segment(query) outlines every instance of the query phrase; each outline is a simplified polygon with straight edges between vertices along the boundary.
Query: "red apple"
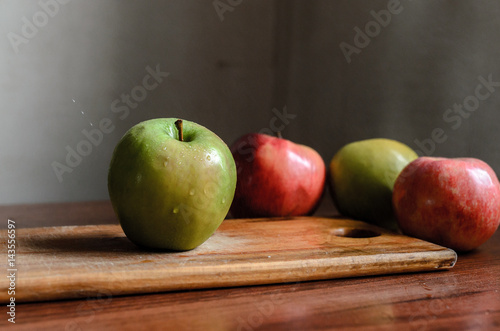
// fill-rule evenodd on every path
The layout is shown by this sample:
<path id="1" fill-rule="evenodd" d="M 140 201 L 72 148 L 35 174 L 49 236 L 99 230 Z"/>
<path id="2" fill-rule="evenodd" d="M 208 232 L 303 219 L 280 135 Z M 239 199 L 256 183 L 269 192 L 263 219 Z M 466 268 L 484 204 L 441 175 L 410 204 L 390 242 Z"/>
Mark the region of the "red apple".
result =
<path id="1" fill-rule="evenodd" d="M 235 160 L 237 171 L 237 182 L 235 196 L 230 210 L 232 216 L 241 218 L 258 217 L 296 216 L 311 214 L 318 205 L 324 190 L 326 170 L 322 157 L 314 150 L 307 146 L 297 144 L 285 139 L 264 134 L 252 133 L 243 136 L 232 145 L 231 151 Z"/>
<path id="2" fill-rule="evenodd" d="M 496 175 L 490 166 L 481 160 L 470 158 L 458 158 L 454 159 L 430 157 L 420 157 L 406 166 L 399 175 L 395 183 L 393 193 L 393 204 L 399 226 L 404 234 L 433 242 L 458 251 L 469 251 L 476 248 L 488 240 L 498 228 L 500 220 L 500 184 Z"/>

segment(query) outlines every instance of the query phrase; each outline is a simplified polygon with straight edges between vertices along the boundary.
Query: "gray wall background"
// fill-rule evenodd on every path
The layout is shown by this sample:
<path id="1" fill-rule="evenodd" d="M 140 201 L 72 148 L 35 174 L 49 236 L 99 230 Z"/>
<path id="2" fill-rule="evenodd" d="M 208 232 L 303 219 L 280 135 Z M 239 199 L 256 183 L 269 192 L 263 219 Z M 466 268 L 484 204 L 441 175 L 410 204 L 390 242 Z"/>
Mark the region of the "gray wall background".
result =
<path id="1" fill-rule="evenodd" d="M 286 138 L 316 148 L 327 163 L 341 146 L 351 141 L 376 137 L 394 138 L 420 150 L 417 143 L 432 138 L 432 130 L 441 130 L 436 148 L 421 153 L 451 157 L 467 156 L 483 159 L 500 173 L 499 123 L 500 86 L 481 87 L 481 77 L 500 83 L 499 55 L 500 5 L 499 1 L 408 1 L 363 1 L 221 0 L 215 3 L 228 9 L 218 13 L 212 0 L 167 0 L 161 1 L 103 0 L 1 0 L 0 5 L 0 142 L 0 204 L 53 202 L 107 199 L 107 169 L 113 148 L 128 128 L 143 120 L 158 117 L 179 117 L 197 122 L 211 129 L 229 144 L 245 133 L 269 128 L 277 112 L 292 115 L 282 132 Z M 52 163 L 66 164 L 67 148 L 75 149 L 87 139 L 82 132 L 96 129 L 103 118 L 114 127 L 70 171 L 57 178 Z M 141 90 L 147 67 L 169 73 L 154 89 Z M 113 111 L 113 106 L 124 106 L 120 96 L 136 91 L 128 113 Z M 447 110 L 465 103 L 464 119 Z M 347 59 L 340 45 L 354 47 L 359 46 Z M 369 34 L 369 41 L 360 37 L 357 28 Z"/>

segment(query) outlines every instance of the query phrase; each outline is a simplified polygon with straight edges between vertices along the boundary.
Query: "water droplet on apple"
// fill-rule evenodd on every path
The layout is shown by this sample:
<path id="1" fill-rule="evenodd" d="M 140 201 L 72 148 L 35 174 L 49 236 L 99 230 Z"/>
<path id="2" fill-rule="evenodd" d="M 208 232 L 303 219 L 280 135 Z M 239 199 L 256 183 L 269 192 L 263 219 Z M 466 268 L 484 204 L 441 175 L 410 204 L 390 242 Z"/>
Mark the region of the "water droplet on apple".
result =
<path id="1" fill-rule="evenodd" d="M 193 196 L 195 194 L 195 190 L 194 189 L 190 189 L 189 194 L 191 196 Z"/>
<path id="2" fill-rule="evenodd" d="M 222 198 L 222 203 L 223 205 L 226 201 L 226 199 L 224 198 Z"/>
<path id="3" fill-rule="evenodd" d="M 172 211 L 175 215 L 176 214 L 179 212 L 179 208 L 175 207 L 174 207 Z"/>
<path id="4" fill-rule="evenodd" d="M 208 154 L 206 158 L 209 162 L 211 160 L 211 156 L 209 155 Z"/>
<path id="5" fill-rule="evenodd" d="M 164 161 L 163 165 L 165 166 L 163 167 L 167 167 L 168 165 L 168 161 Z"/>

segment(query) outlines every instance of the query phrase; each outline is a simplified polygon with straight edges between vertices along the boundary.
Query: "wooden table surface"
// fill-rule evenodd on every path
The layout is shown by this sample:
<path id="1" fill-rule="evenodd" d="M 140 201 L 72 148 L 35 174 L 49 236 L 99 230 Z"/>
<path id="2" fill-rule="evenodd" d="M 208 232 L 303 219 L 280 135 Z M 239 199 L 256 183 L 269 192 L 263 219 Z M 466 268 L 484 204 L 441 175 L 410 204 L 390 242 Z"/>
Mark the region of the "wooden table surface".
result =
<path id="1" fill-rule="evenodd" d="M 39 330 L 223 330 L 324 330 L 338 329 L 455 330 L 500 330 L 500 230 L 491 239 L 477 250 L 467 254 L 459 254 L 458 261 L 453 269 L 446 271 L 293 283 L 287 284 L 204 290 L 117 297 L 104 293 L 100 296 L 79 300 L 16 304 L 16 327 L 7 321 L 6 308 L 0 321 L 0 329 Z M 18 227 L 29 227 L 88 224 L 104 224 L 117 223 L 108 201 L 75 203 L 5 206 L 0 206 L 0 228 L 6 228 L 8 218 L 15 220 Z"/>

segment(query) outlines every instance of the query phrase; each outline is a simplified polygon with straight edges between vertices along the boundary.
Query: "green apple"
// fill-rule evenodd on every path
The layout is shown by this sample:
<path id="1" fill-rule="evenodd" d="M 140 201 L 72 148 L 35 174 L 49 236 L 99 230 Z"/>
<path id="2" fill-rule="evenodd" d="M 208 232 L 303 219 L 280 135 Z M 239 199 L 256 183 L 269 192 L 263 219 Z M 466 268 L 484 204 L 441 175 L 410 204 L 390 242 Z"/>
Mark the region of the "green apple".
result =
<path id="1" fill-rule="evenodd" d="M 228 147 L 216 134 L 204 127 L 193 122 L 178 120 L 174 118 L 159 118 L 145 121 L 134 126 L 121 138 L 114 151 L 109 168 L 108 177 L 108 188 L 110 199 L 123 231 L 130 240 L 138 245 L 153 248 L 181 251 L 193 249 L 207 240 L 215 231 L 226 217 L 234 196 L 236 184 L 236 169 L 234 160 Z"/>
<path id="2" fill-rule="evenodd" d="M 414 150 L 404 144 L 394 140 L 379 138 L 359 141 L 347 144 L 339 150 L 331 160 L 329 168 L 329 182 L 335 204 L 342 215 L 374 224 L 393 230 L 397 230 L 397 225 L 392 206 L 392 194 L 395 181 L 399 174 L 405 166 L 418 157 Z"/>

